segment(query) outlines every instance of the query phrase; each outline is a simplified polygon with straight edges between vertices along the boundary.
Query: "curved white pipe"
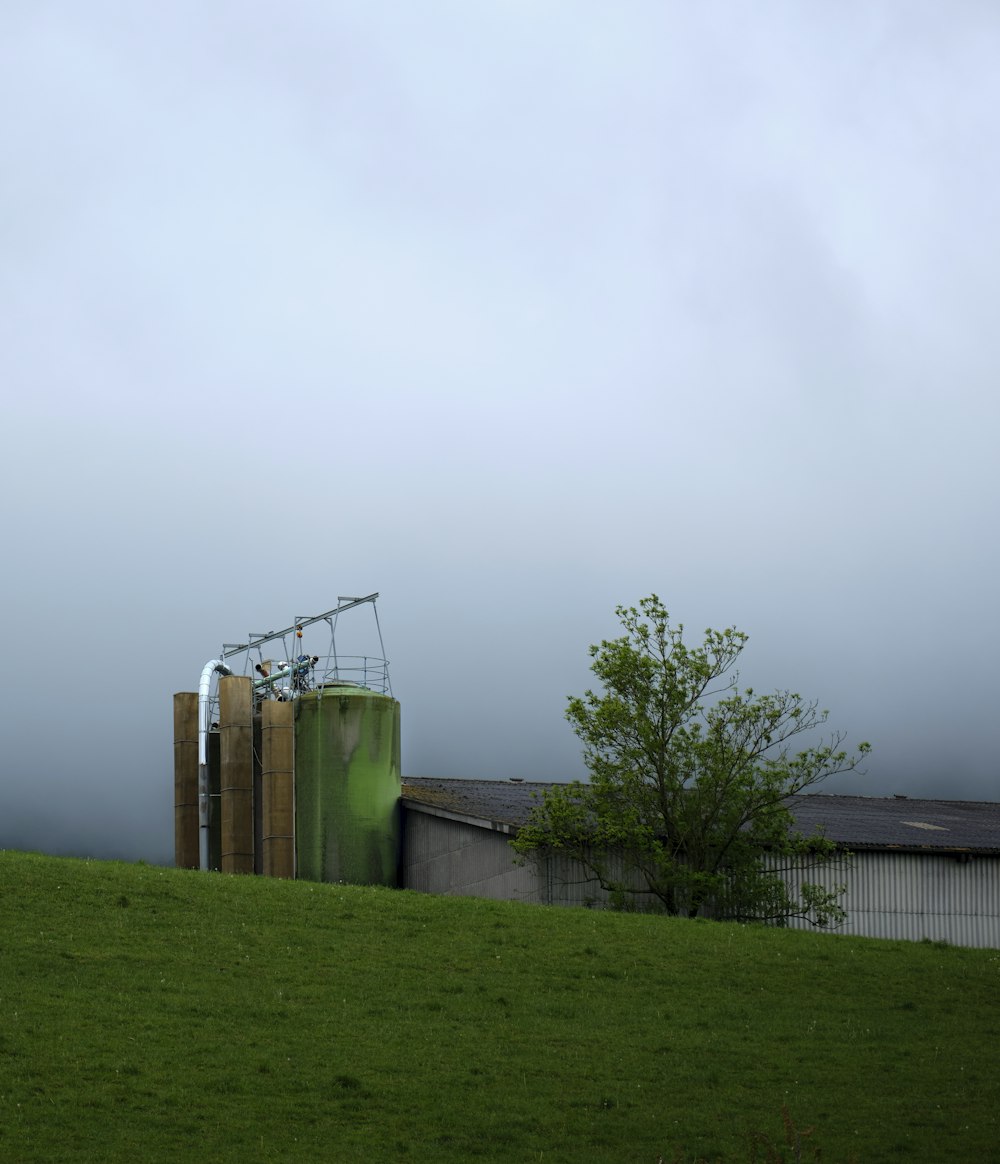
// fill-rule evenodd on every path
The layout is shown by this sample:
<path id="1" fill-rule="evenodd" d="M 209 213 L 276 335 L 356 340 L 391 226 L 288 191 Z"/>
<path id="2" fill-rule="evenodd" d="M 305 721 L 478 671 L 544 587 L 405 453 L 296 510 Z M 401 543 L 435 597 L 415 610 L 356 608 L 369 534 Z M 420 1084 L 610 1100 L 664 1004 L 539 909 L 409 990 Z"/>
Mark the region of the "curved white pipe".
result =
<path id="1" fill-rule="evenodd" d="M 215 671 L 224 676 L 232 674 L 231 669 L 219 659 L 213 659 L 206 663 L 201 675 L 199 686 L 198 721 L 198 785 L 199 807 L 199 865 L 201 870 L 207 871 L 209 867 L 209 831 L 210 797 L 208 772 L 207 745 L 210 689 L 212 676 Z"/>

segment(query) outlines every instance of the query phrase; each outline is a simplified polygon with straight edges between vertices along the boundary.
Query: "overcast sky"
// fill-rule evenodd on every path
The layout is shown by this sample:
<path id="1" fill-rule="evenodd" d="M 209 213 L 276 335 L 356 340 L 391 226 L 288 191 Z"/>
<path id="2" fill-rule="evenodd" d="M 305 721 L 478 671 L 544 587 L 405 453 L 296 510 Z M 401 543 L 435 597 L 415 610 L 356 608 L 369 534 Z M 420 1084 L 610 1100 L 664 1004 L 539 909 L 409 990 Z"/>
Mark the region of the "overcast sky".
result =
<path id="1" fill-rule="evenodd" d="M 9 0 L 0 7 L 0 306 L 5 650 L 0 846 L 172 861 L 172 693 L 196 688 L 202 666 L 227 642 L 376 590 L 395 695 L 402 701 L 404 775 L 565 780 L 583 774 L 578 742 L 563 718 L 566 697 L 588 686 L 588 644 L 615 633 L 614 607 L 655 591 L 690 630 L 735 624 L 750 635 L 742 672 L 756 687 L 797 689 L 831 710 L 831 724 L 875 745 L 866 776 L 831 781 L 824 790 L 999 800 L 996 699 L 1000 241 L 1000 9 L 988 2 L 469 2 L 132 3 Z"/>

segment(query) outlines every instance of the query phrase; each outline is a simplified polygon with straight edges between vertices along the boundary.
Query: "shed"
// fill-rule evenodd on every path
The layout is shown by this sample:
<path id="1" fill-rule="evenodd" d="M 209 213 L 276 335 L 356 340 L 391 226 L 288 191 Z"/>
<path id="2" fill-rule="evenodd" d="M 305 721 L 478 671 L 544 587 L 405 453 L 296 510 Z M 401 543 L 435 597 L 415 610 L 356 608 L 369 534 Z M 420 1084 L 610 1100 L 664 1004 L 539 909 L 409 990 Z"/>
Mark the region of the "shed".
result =
<path id="1" fill-rule="evenodd" d="M 811 794 L 788 798 L 797 829 L 808 835 L 820 828 L 846 855 L 817 871 L 785 873 L 790 883 L 805 879 L 827 885 L 847 885 L 843 902 L 848 916 L 839 933 L 886 938 L 943 940 L 956 945 L 1000 948 L 1000 807 L 999 803 Z M 548 782 L 424 779 L 406 779 L 402 791 L 403 828 L 402 885 L 419 891 L 507 899 L 555 905 L 605 905 L 606 896 L 578 865 L 558 857 L 518 866 L 508 842 L 527 820 L 536 795 L 552 785 Z M 789 924 L 808 929 L 807 922 L 792 920 Z"/>

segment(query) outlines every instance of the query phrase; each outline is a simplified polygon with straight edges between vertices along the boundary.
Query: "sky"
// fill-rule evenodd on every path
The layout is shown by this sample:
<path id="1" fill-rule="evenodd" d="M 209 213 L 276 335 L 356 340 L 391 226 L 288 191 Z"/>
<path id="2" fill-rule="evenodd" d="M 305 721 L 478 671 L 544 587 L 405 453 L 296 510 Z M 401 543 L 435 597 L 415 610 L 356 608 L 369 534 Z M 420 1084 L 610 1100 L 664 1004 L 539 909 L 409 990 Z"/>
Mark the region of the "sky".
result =
<path id="1" fill-rule="evenodd" d="M 333 608 L 339 596 L 379 592 L 378 614 L 403 722 L 403 776 L 568 779 L 584 776 L 579 743 L 564 718 L 566 698 L 588 687 L 588 645 L 617 633 L 614 608 L 655 592 L 690 633 L 734 624 L 751 636 L 740 669 L 757 689 L 790 689 L 817 700 L 849 742 L 872 741 L 866 773 L 833 778 L 823 791 L 999 800 L 996 706 L 1000 243 L 1000 11 L 989 2 L 738 2 L 482 0 L 129 3 L 9 0 L 0 9 L 0 345 L 4 568 L 0 579 L 8 678 L 0 719 L 0 847 L 169 863 L 173 854 L 172 693 L 191 689 L 222 645 Z M 370 608 L 358 609 L 351 634 L 372 636 Z"/>

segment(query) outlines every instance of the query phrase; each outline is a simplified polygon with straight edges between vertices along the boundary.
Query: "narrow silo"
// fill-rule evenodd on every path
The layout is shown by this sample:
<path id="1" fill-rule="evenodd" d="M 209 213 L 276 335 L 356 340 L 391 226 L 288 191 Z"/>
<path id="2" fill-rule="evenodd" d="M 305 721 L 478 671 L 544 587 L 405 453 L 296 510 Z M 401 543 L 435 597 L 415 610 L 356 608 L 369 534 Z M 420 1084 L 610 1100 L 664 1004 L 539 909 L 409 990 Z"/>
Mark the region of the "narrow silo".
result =
<path id="1" fill-rule="evenodd" d="M 182 692 L 174 695 L 175 867 L 197 869 L 199 865 L 198 747 L 198 702 L 196 693 Z"/>
<path id="2" fill-rule="evenodd" d="M 297 877 L 310 880 L 396 886 L 399 844 L 400 748 L 400 705 L 394 698 L 351 683 L 333 681 L 295 698 L 295 836 Z"/>

